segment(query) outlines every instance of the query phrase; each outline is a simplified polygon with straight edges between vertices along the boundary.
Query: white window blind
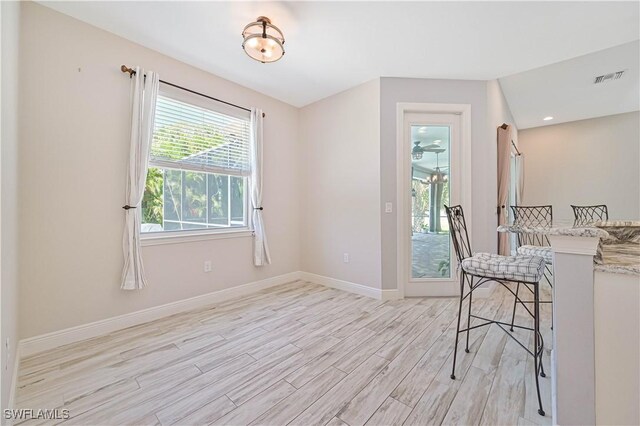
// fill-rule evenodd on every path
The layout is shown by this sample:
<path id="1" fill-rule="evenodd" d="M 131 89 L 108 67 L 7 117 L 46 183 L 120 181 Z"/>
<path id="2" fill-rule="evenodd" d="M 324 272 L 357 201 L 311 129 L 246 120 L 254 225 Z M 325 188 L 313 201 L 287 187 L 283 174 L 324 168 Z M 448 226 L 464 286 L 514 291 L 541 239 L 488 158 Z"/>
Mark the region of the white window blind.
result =
<path id="1" fill-rule="evenodd" d="M 157 99 L 153 142 L 151 147 L 150 166 L 155 167 L 242 176 L 247 176 L 250 171 L 249 148 L 249 119 L 229 115 L 196 105 L 185 103 L 161 93 Z"/>

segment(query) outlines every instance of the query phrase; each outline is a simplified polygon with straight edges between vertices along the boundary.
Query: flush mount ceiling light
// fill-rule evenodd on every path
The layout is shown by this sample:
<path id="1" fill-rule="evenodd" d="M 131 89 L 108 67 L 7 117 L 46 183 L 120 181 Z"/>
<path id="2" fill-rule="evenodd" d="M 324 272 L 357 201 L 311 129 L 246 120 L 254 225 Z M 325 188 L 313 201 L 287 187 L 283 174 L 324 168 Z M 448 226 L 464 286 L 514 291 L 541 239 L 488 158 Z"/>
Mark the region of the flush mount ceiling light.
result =
<path id="1" fill-rule="evenodd" d="M 272 25 L 270 19 L 261 15 L 253 22 L 247 25 L 242 32 L 243 40 L 242 46 L 247 55 L 253 59 L 263 63 L 267 63 L 274 62 L 280 59 L 285 53 L 283 45 L 285 41 L 283 34 L 276 26 Z"/>
<path id="2" fill-rule="evenodd" d="M 550 116 L 545 117 L 543 119 L 544 121 L 548 121 L 553 120 L 554 117 Z"/>

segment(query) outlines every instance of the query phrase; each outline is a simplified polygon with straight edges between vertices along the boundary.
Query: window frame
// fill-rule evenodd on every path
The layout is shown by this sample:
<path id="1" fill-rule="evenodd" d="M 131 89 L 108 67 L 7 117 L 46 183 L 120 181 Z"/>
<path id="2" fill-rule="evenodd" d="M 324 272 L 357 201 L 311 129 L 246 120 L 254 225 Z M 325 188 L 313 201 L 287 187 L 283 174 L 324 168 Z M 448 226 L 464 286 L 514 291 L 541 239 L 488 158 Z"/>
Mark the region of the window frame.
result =
<path id="1" fill-rule="evenodd" d="M 249 176 L 209 172 L 201 170 L 191 170 L 192 172 L 210 175 L 228 176 L 228 186 L 231 181 L 231 177 L 242 178 L 244 182 L 244 191 L 243 204 L 245 226 L 228 226 L 214 227 L 203 229 L 169 230 L 150 232 L 140 232 L 142 246 L 146 246 L 181 243 L 217 239 L 240 238 L 252 237 L 254 233 L 252 218 L 249 210 L 251 205 L 250 199 Z M 165 85 L 161 85 L 159 95 L 202 108 L 237 118 L 250 120 L 250 114 L 223 104 L 218 105 L 211 101 L 185 91 Z M 156 168 L 161 170 L 190 171 L 184 169 L 167 167 L 167 165 L 155 165 L 150 158 L 147 168 Z M 231 207 L 230 192 L 228 191 L 229 196 L 228 207 L 229 216 L 228 223 L 231 224 Z"/>

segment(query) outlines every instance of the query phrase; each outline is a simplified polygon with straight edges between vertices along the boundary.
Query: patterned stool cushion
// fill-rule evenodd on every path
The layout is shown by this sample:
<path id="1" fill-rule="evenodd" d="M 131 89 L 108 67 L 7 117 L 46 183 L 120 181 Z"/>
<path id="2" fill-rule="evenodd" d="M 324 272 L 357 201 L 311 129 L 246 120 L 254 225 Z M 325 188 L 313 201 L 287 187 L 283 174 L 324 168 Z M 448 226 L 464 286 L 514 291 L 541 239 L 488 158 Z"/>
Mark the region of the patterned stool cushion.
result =
<path id="1" fill-rule="evenodd" d="M 545 246 L 523 245 L 516 250 L 519 255 L 532 256 L 538 256 L 543 257 L 547 264 L 552 264 L 552 254 L 551 247 Z"/>
<path id="2" fill-rule="evenodd" d="M 495 254 L 483 253 L 476 253 L 471 257 L 464 259 L 461 264 L 463 270 L 468 273 L 481 276 L 499 279 L 504 279 L 516 281 L 539 282 L 544 273 L 544 267 L 545 263 L 543 258 L 538 256 L 503 256 Z"/>

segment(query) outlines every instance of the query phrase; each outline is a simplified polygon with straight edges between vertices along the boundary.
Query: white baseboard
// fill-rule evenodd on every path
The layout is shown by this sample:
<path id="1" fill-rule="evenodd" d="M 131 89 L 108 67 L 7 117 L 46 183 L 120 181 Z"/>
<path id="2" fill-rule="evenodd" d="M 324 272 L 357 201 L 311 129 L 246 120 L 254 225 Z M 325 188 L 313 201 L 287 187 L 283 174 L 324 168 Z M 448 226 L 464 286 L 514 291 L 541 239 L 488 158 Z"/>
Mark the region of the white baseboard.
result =
<path id="1" fill-rule="evenodd" d="M 381 300 L 385 301 L 390 300 L 396 300 L 401 299 L 400 292 L 398 289 L 382 289 L 381 292 Z"/>
<path id="2" fill-rule="evenodd" d="M 13 373 L 9 393 L 9 398 L 7 408 L 10 409 L 16 409 L 15 400 L 17 392 L 19 367 L 20 363 L 22 350 L 21 351 L 22 346 L 20 342 L 18 342 L 16 350 L 15 357 L 13 364 Z M 10 426 L 14 423 L 13 419 L 8 419 L 6 425 Z"/>
<path id="3" fill-rule="evenodd" d="M 17 357 L 26 357 L 62 346 L 102 335 L 165 317 L 171 315 L 254 293 L 258 291 L 297 280 L 303 280 L 333 288 L 381 300 L 395 300 L 401 298 L 399 289 L 380 289 L 307 272 L 297 271 L 270 278 L 178 301 L 106 319 L 25 339 L 19 342 Z M 473 293 L 480 297 L 486 297 L 493 291 L 493 287 L 478 289 Z M 19 362 L 18 358 L 15 363 L 16 375 Z"/>
<path id="4" fill-rule="evenodd" d="M 102 320 L 25 339 L 20 341 L 21 355 L 27 357 L 37 353 L 105 334 L 175 314 L 253 293 L 260 290 L 294 281 L 300 279 L 300 272 L 294 272 L 230 288 L 217 291 L 194 297 Z"/>
<path id="5" fill-rule="evenodd" d="M 390 300 L 397 298 L 398 292 L 396 289 L 392 290 L 384 290 L 334 278 L 324 276 L 312 273 L 300 271 L 300 279 L 314 283 L 341 290 L 369 297 L 380 300 Z"/>

